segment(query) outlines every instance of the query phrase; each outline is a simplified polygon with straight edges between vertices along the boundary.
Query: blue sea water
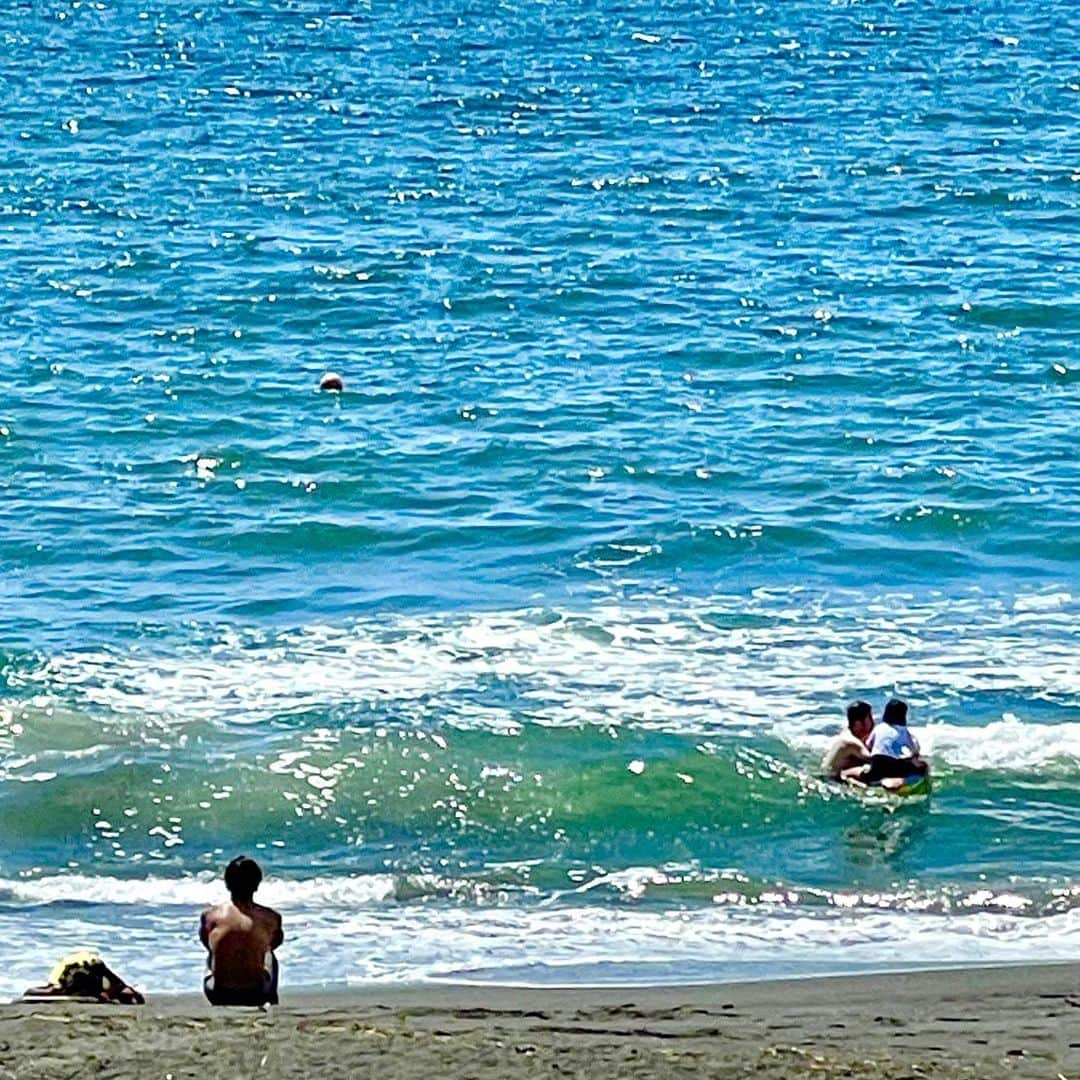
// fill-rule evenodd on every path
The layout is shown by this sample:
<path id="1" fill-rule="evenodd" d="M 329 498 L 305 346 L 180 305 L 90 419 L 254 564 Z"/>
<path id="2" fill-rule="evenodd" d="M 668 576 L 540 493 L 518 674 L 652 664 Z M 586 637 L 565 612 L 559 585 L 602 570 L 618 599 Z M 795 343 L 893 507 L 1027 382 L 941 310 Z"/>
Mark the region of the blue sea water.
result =
<path id="1" fill-rule="evenodd" d="M 456 978 L 516 982 L 684 981 L 888 965 L 902 952 L 925 963 L 1080 958 L 1080 459 L 1077 455 L 1080 303 L 1080 33 L 1066 4 L 476 0 L 473 4 L 24 0 L 0 14 L 0 993 L 37 981 L 63 950 L 90 943 L 151 991 L 195 988 L 202 963 L 192 929 L 225 861 L 243 849 L 266 865 L 264 896 L 286 916 L 285 980 L 291 984 Z M 865 804 L 816 780 L 815 765 L 849 698 L 903 695 L 938 776 L 930 801 Z M 326 370 L 343 375 L 343 394 L 318 391 Z"/>

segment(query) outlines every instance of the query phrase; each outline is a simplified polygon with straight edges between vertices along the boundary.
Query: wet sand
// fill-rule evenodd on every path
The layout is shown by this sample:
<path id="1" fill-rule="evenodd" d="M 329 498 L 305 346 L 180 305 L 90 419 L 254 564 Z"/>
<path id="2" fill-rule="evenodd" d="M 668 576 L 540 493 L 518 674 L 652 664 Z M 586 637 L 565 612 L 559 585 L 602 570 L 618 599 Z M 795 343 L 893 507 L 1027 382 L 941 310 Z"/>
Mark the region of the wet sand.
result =
<path id="1" fill-rule="evenodd" d="M 1080 965 L 1053 965 L 693 987 L 525 990 L 454 985 L 283 995 L 283 1005 L 273 1010 L 213 1010 L 196 997 L 151 1000 L 144 1008 L 60 1004 L 0 1006 L 0 1079 L 56 1077 L 159 1078 L 163 1080 L 216 1077 L 321 1077 L 387 1076 L 404 1078 L 665 1077 L 965 1077 L 989 1080 L 999 1077 L 1080 1078 Z"/>

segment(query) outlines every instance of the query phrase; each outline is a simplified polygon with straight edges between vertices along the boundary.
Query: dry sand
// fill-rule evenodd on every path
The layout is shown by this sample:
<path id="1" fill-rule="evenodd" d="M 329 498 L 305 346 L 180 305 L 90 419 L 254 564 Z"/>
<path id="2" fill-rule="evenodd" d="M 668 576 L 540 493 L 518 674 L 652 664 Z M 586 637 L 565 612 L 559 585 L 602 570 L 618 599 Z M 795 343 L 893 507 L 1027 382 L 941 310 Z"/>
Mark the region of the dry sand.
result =
<path id="1" fill-rule="evenodd" d="M 0 1006 L 0 1079 L 90 1077 L 138 1078 L 345 1077 L 437 1078 L 632 1077 L 943 1077 L 1080 1079 L 1080 965 L 1049 966 L 850 977 L 705 987 L 542 990 L 458 986 L 387 989 L 336 994 L 294 994 L 269 1014 L 253 1010 L 212 1010 L 196 998 L 160 999 L 142 1008 L 62 1005 Z"/>

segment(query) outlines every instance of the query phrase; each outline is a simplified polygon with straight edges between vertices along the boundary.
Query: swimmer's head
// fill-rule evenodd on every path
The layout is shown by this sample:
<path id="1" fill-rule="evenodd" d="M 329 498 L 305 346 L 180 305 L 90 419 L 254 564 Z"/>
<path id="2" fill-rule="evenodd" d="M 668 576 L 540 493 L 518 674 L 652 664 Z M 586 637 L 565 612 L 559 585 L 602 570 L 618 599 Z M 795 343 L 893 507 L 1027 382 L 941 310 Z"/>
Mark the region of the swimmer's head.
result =
<path id="1" fill-rule="evenodd" d="M 244 856 L 239 856 L 231 861 L 226 868 L 224 876 L 225 883 L 233 899 L 240 901 L 250 901 L 262 880 L 262 870 L 254 860 Z"/>
<path id="2" fill-rule="evenodd" d="M 908 706 L 903 700 L 893 698 L 885 705 L 882 717 L 883 722 L 895 726 L 906 726 L 907 722 Z"/>
<path id="3" fill-rule="evenodd" d="M 847 706 L 847 721 L 848 729 L 860 739 L 865 739 L 873 727 L 872 707 L 867 702 L 859 700 Z"/>

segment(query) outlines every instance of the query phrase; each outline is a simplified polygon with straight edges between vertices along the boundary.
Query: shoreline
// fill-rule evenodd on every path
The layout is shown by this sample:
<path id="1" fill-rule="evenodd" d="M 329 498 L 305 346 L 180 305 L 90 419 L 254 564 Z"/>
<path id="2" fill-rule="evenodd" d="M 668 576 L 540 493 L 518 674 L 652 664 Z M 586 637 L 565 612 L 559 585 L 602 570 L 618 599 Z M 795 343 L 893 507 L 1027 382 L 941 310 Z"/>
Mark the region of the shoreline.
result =
<path id="1" fill-rule="evenodd" d="M 1080 962 L 1080 958 L 1039 961 L 1036 965 L 1026 961 L 981 961 L 975 964 L 945 961 L 905 966 L 869 966 L 860 970 L 815 971 L 804 974 L 769 974 L 720 980 L 707 979 L 673 982 L 624 981 L 586 982 L 574 981 L 545 983 L 491 979 L 480 980 L 437 978 L 395 982 L 359 982 L 352 984 L 335 982 L 283 985 L 281 1009 L 302 1009 L 327 1002 L 364 1004 L 374 1000 L 424 998 L 446 992 L 455 996 L 485 998 L 510 994 L 560 997 L 566 995 L 604 999 L 610 994 L 622 998 L 628 993 L 648 997 L 656 995 L 682 995 L 689 999 L 699 992 L 708 993 L 768 986 L 792 986 L 816 982 L 916 978 L 941 974 L 1019 971 L 1024 973 L 1062 968 L 1075 968 L 1078 973 L 1077 993 L 1080 998 Z M 199 991 L 148 993 L 148 999 L 163 1008 L 204 1003 L 204 996 Z M 17 998 L 0 1006 L 20 1004 Z"/>
<path id="2" fill-rule="evenodd" d="M 347 1077 L 379 1067 L 416 1080 L 429 1075 L 522 1078 L 542 1075 L 641 1076 L 902 1077 L 1075 1077 L 1080 1071 L 1080 963 L 1053 963 L 660 987 L 510 987 L 459 983 L 360 987 L 343 990 L 283 990 L 283 1005 L 267 1012 L 251 1009 L 213 1009 L 195 994 L 150 999 L 144 1007 L 16 1004 L 0 1006 L 0 1079 L 47 1075 L 105 1075 L 123 1080 L 149 1075 L 185 1078 L 246 1075 Z"/>
<path id="3" fill-rule="evenodd" d="M 666 994 L 693 996 L 694 992 L 766 985 L 930 975 L 939 973 L 1041 969 L 1080 966 L 1080 957 L 1047 959 L 1034 964 L 1024 960 L 981 959 L 974 963 L 944 960 L 899 966 L 871 963 L 838 966 L 835 970 L 814 967 L 806 971 L 772 970 L 772 966 L 762 974 L 739 973 L 731 978 L 693 978 L 676 981 L 637 979 L 609 979 L 592 982 L 580 979 L 529 981 L 514 979 L 440 977 L 349 982 L 328 980 L 320 983 L 292 983 L 286 973 L 281 988 L 282 1008 L 304 1009 L 308 1004 L 329 1001 L 363 1004 L 369 1001 L 449 992 L 456 995 L 517 994 L 603 996 L 608 990 L 615 993 Z M 206 1003 L 197 981 L 192 982 L 193 989 L 156 991 L 139 982 L 132 983 L 155 1007 L 169 1011 L 184 1007 L 193 1007 Z M 0 1010 L 15 1005 L 26 1007 L 20 995 L 0 998 Z"/>

